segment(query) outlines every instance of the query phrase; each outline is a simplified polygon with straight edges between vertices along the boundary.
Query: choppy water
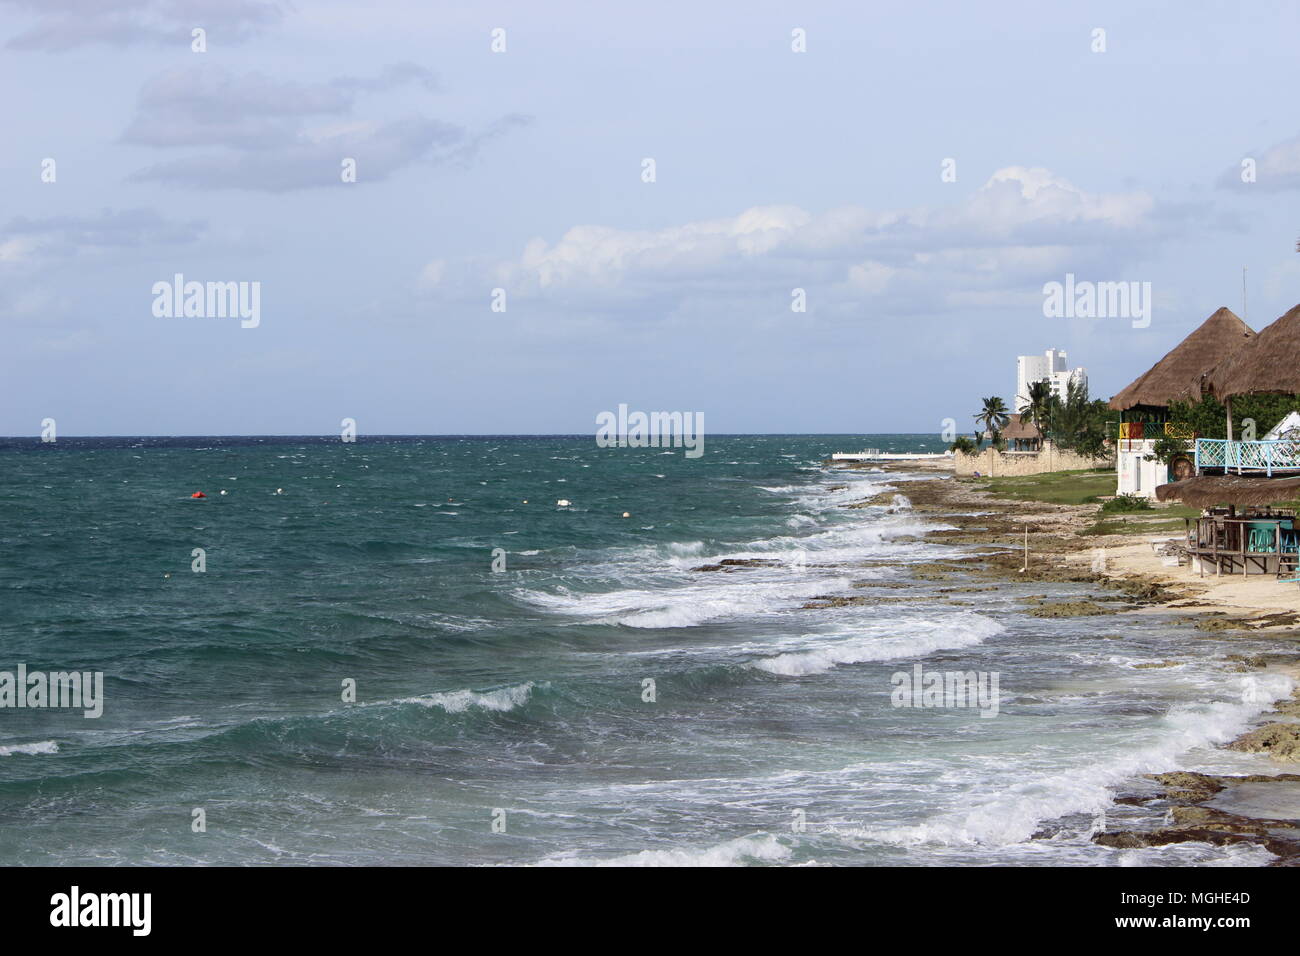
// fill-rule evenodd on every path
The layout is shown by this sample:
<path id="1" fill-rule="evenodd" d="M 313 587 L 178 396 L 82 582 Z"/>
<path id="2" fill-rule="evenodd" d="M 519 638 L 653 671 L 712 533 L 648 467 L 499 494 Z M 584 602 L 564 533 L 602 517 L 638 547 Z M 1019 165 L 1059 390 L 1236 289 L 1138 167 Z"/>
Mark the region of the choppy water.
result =
<path id="1" fill-rule="evenodd" d="M 938 450 L 925 436 L 710 436 L 698 461 L 659 449 L 599 449 L 590 438 L 265 439 L 103 439 L 0 442 L 0 669 L 103 671 L 105 714 L 95 721 L 70 711 L 0 709 L 0 863 L 306 863 L 1261 864 L 1265 850 L 1190 845 L 1118 852 L 1088 842 L 1099 812 L 1121 815 L 1109 798 L 1143 772 L 1189 765 L 1260 770 L 1261 758 L 1214 750 L 1290 687 L 1237 674 L 1216 660 L 1217 642 L 1153 615 L 1043 621 L 1025 615 L 1017 598 L 1047 591 L 1040 583 L 958 595 L 969 607 L 924 600 L 804 611 L 814 595 L 933 596 L 943 584 L 912 579 L 907 565 L 951 555 L 955 547 L 916 539 L 929 525 L 904 507 L 846 510 L 840 506 L 892 486 L 906 495 L 908 476 L 826 471 L 818 462 L 835 449 Z M 891 676 L 920 662 L 929 670 L 998 672 L 1002 699 L 996 719 L 970 709 L 893 708 Z M 775 558 L 779 565 L 724 573 L 690 570 L 722 558 Z M 871 578 L 905 584 L 903 589 L 851 587 Z M 192 548 L 206 549 L 206 573 L 191 571 Z M 207 832 L 192 832 L 193 809 L 206 812 Z M 341 700 L 347 679 L 356 681 L 357 703 Z M 495 548 L 505 549 L 506 571 L 492 571 Z M 1179 666 L 1140 670 L 1138 663 L 1167 660 Z"/>

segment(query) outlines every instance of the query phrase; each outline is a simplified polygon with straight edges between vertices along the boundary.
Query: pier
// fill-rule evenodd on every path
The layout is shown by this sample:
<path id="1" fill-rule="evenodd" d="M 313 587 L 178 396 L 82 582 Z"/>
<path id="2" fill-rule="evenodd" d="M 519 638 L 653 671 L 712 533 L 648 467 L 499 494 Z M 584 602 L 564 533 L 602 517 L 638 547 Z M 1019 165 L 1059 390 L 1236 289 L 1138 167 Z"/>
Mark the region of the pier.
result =
<path id="1" fill-rule="evenodd" d="M 931 453 L 883 453 L 876 449 L 867 449 L 856 453 L 834 452 L 830 460 L 837 461 L 878 462 L 928 461 L 952 459 L 953 452 Z"/>

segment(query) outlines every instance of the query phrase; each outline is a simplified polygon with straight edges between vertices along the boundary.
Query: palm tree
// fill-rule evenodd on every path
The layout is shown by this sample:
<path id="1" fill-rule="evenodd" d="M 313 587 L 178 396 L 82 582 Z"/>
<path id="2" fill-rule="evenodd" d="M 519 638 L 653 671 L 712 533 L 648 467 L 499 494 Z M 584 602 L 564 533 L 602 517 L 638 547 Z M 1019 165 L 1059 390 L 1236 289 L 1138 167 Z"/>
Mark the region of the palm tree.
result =
<path id="1" fill-rule="evenodd" d="M 1105 423 L 1109 413 L 1107 403 L 1103 400 L 1090 400 L 1087 386 L 1083 381 L 1070 380 L 1064 397 L 1053 394 L 1048 401 L 1045 415 L 1053 440 L 1061 449 L 1078 450 L 1085 454 L 1099 453 L 1105 438 Z"/>
<path id="2" fill-rule="evenodd" d="M 1029 384 L 1027 402 L 1019 408 L 1022 422 L 1030 423 L 1036 426 L 1041 436 L 1046 434 L 1050 416 L 1051 404 L 1053 396 L 1050 384 L 1044 380 Z"/>
<path id="3" fill-rule="evenodd" d="M 1045 381 L 1040 381 L 1029 384 L 1027 402 L 1018 409 L 1023 422 L 1032 423 L 1042 431 L 1047 418 L 1049 400 L 1052 393 L 1049 383 Z"/>
<path id="4" fill-rule="evenodd" d="M 983 405 L 982 411 L 974 416 L 976 423 L 983 425 L 983 429 L 988 433 L 992 442 L 996 444 L 1000 436 L 1001 430 L 1007 425 L 1009 418 L 1005 404 L 1001 398 L 995 396 L 982 399 Z"/>

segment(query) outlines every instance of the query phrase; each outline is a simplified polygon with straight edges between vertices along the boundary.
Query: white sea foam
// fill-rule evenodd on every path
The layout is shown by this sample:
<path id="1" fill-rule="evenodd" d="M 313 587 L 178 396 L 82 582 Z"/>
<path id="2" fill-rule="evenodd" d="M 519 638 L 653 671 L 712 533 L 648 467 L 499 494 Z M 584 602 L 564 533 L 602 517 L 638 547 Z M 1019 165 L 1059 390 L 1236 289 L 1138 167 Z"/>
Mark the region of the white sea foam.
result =
<path id="1" fill-rule="evenodd" d="M 60 752 L 56 742 L 51 740 L 34 743 L 9 745 L 0 745 L 0 756 L 8 756 L 17 754 L 28 755 L 53 754 Z"/>
<path id="2" fill-rule="evenodd" d="M 1251 844 L 1240 844 L 1217 847 L 1197 841 L 1165 846 L 1124 850 L 1119 853 L 1117 863 L 1121 867 L 1181 866 L 1201 864 L 1208 864 L 1218 867 L 1257 867 L 1266 865 L 1278 858 L 1262 846 Z"/>
<path id="3" fill-rule="evenodd" d="M 1112 806 L 1112 788 L 1140 774 L 1177 769 L 1179 757 L 1197 748 L 1225 743 L 1244 731 L 1271 702 L 1289 695 L 1296 684 L 1282 674 L 1252 675 L 1255 681 L 1249 688 L 1252 702 L 1228 701 L 1174 706 L 1162 721 L 1153 743 L 1139 744 L 1105 758 L 1055 772 L 1032 774 L 1014 784 L 999 784 L 994 792 L 968 794 L 959 798 L 963 808 L 943 812 L 920 825 L 892 828 L 865 828 L 856 832 L 865 839 L 901 845 L 932 843 L 1005 845 L 1029 840 L 1041 822 L 1076 813 L 1100 814 Z M 1239 680 L 1241 691 L 1249 689 Z"/>
<path id="4" fill-rule="evenodd" d="M 431 708 L 439 708 L 449 713 L 461 713 L 473 708 L 498 712 L 508 712 L 528 702 L 535 686 L 534 682 L 529 682 L 485 692 L 477 692 L 467 689 L 398 699 L 392 703 L 412 703 Z"/>
<path id="5" fill-rule="evenodd" d="M 745 571 L 746 579 L 730 574 L 717 584 L 704 582 L 671 589 L 631 589 L 587 594 L 575 593 L 562 589 L 556 593 L 526 589 L 514 592 L 517 597 L 533 605 L 587 619 L 591 623 L 617 624 L 637 628 L 691 627 L 712 620 L 753 616 L 789 608 L 799 601 L 832 590 L 844 590 L 850 586 L 850 578 L 808 580 L 799 576 L 792 580 L 790 573 L 783 569 L 772 569 L 767 577 L 760 577 L 760 571 Z"/>
<path id="6" fill-rule="evenodd" d="M 539 866 L 649 867 L 727 867 L 744 865 L 751 862 L 780 862 L 788 859 L 793 852 L 772 835 L 755 835 L 731 840 L 709 847 L 693 849 L 651 850 L 609 858 L 588 858 L 566 855 L 550 857 L 538 862 Z"/>
<path id="7" fill-rule="evenodd" d="M 751 666 L 779 676 L 804 676 L 826 672 L 839 665 L 922 656 L 933 651 L 973 646 L 1004 632 L 1005 628 L 995 620 L 973 612 L 966 612 L 941 618 L 908 620 L 896 619 L 891 623 L 894 633 L 880 632 L 879 625 L 872 625 L 876 633 L 848 639 L 820 640 L 816 647 L 782 654 L 752 662 Z"/>
<path id="8" fill-rule="evenodd" d="M 703 541 L 698 541 L 680 542 L 668 542 L 662 546 L 671 554 L 681 556 L 697 556 L 704 551 L 704 546 Z"/>

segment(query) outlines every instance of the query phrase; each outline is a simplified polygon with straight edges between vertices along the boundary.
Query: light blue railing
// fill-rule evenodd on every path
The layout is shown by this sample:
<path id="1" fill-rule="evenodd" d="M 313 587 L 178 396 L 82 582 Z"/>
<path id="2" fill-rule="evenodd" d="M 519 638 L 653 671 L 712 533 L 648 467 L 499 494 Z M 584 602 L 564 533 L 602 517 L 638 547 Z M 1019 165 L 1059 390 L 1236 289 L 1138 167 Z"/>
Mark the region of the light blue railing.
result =
<path id="1" fill-rule="evenodd" d="M 1264 471 L 1270 478 L 1275 470 L 1300 470 L 1300 441 L 1286 439 L 1265 441 L 1233 441 L 1200 438 L 1196 440 L 1195 464 L 1198 471 L 1203 468 L 1222 468 L 1240 473 Z"/>

